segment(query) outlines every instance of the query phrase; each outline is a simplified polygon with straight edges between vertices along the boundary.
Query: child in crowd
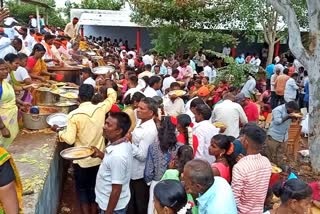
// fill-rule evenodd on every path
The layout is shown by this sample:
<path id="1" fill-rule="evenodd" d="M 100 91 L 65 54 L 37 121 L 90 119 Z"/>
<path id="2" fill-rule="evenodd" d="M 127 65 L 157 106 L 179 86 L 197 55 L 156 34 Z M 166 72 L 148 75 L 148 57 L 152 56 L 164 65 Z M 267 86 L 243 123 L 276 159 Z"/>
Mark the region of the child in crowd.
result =
<path id="1" fill-rule="evenodd" d="M 186 163 L 193 159 L 194 155 L 194 153 L 192 147 L 188 145 L 182 145 L 178 150 L 176 156 L 170 163 L 168 168 L 164 174 L 161 180 L 169 180 L 167 179 L 181 180 L 181 174 L 183 173 L 184 167 Z M 198 212 L 196 205 L 191 195 L 189 194 L 187 196 L 188 198 L 188 202 L 191 206 L 192 210 L 192 214 L 197 214 Z"/>

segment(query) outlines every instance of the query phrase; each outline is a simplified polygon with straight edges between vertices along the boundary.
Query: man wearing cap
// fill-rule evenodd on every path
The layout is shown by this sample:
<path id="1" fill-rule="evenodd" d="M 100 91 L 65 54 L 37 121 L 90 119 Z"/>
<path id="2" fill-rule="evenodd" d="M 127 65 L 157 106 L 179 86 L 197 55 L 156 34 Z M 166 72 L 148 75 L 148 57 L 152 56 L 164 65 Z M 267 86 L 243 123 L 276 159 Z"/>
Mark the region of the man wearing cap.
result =
<path id="1" fill-rule="evenodd" d="M 246 97 L 243 93 L 239 93 L 235 98 L 235 102 L 241 105 L 247 117 L 249 123 L 250 122 L 258 122 L 259 118 L 259 112 L 258 107 L 255 103 L 251 101 L 251 99 Z"/>
<path id="2" fill-rule="evenodd" d="M 66 35 L 72 38 L 72 39 L 76 37 L 77 36 L 78 28 L 79 28 L 77 22 L 78 24 L 79 19 L 76 17 L 74 17 L 72 21 L 73 22 L 68 23 L 66 26 L 64 31 L 65 35 Z"/>
<path id="3" fill-rule="evenodd" d="M 231 93 L 228 93 L 224 95 L 223 100 L 219 105 L 216 105 L 213 111 L 213 122 L 221 122 L 226 126 L 226 130 L 222 133 L 229 136 L 232 136 L 236 138 L 239 137 L 240 129 L 239 125 L 240 123 L 243 125 L 249 122 L 246 115 L 240 104 L 233 102 L 235 98 Z"/>

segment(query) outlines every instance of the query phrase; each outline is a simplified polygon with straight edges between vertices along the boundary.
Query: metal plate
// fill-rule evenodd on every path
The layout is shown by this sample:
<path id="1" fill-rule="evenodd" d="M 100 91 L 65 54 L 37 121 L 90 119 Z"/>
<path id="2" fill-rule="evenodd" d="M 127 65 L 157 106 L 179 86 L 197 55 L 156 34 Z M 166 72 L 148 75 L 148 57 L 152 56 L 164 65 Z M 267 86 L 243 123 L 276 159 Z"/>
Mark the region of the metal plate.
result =
<path id="1" fill-rule="evenodd" d="M 68 91 L 68 92 L 60 94 L 61 97 L 69 99 L 77 99 L 78 97 L 78 93 L 77 93 L 73 91 Z"/>
<path id="2" fill-rule="evenodd" d="M 63 101 L 65 102 L 61 102 L 55 103 L 55 106 L 62 107 L 66 107 L 78 105 L 78 103 L 69 101 Z"/>
<path id="3" fill-rule="evenodd" d="M 110 72 L 112 72 L 116 69 L 112 66 L 98 66 L 100 67 L 96 67 L 92 69 L 92 71 L 94 74 L 101 75 L 106 74 Z"/>
<path id="4" fill-rule="evenodd" d="M 68 160 L 78 160 L 87 158 L 91 156 L 94 152 L 94 150 L 89 147 L 73 147 L 64 150 L 60 152 L 61 157 Z"/>
<path id="5" fill-rule="evenodd" d="M 69 90 L 72 89 L 70 90 L 74 89 L 72 90 L 78 90 L 78 88 L 77 87 L 69 86 L 65 86 L 61 87 L 61 89 Z"/>
<path id="6" fill-rule="evenodd" d="M 182 90 L 172 90 L 174 91 L 170 91 L 169 94 L 170 96 L 175 95 L 178 97 L 183 96 L 187 93 L 186 92 Z"/>
<path id="7" fill-rule="evenodd" d="M 62 128 L 62 127 L 66 127 L 67 126 L 68 116 L 67 114 L 59 113 L 55 113 L 57 114 L 52 114 L 48 116 L 46 120 L 47 122 L 50 126 L 57 125 Z"/>
<path id="8" fill-rule="evenodd" d="M 90 56 L 95 56 L 96 54 L 96 52 L 91 51 L 93 52 L 85 52 Z"/>
<path id="9" fill-rule="evenodd" d="M 278 167 L 273 165 L 272 168 L 272 173 L 274 174 L 278 174 L 282 172 L 282 169 Z"/>

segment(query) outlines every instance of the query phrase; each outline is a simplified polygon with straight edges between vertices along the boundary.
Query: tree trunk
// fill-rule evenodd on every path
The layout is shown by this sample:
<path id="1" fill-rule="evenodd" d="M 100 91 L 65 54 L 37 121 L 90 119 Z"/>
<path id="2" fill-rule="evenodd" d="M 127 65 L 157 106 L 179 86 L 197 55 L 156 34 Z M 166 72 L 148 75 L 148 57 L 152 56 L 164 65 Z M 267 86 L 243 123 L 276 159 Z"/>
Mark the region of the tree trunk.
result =
<path id="1" fill-rule="evenodd" d="M 310 114 L 309 119 L 309 137 L 308 141 L 310 150 L 311 164 L 315 172 L 320 173 L 320 157 L 319 153 L 320 149 L 320 74 L 320 36 L 318 33 L 320 29 L 319 21 L 320 13 L 320 4 L 318 0 L 307 0 L 308 12 L 309 31 L 312 40 L 311 43 L 310 50 L 307 51 L 304 47 L 302 43 L 299 23 L 294 9 L 291 5 L 289 0 L 267 0 L 285 19 L 287 26 L 288 24 L 289 40 L 289 47 L 294 55 L 305 67 L 307 71 L 308 69 L 310 82 L 309 87 L 309 110 Z"/>
<path id="2" fill-rule="evenodd" d="M 273 62 L 274 50 L 275 43 L 271 42 L 269 45 L 268 51 L 268 55 L 267 59 L 266 66 L 272 63 Z"/>
<path id="3" fill-rule="evenodd" d="M 310 115 L 309 116 L 309 136 L 308 140 L 310 151 L 311 164 L 315 172 L 320 173 L 320 154 L 319 156 L 320 148 L 320 110 L 319 112 L 320 106 L 320 74 L 319 69 L 320 71 L 320 65 L 319 60 L 313 59 L 307 67 L 308 72 L 313 75 L 309 75 L 310 80 L 309 89 L 310 98 L 309 108 Z"/>

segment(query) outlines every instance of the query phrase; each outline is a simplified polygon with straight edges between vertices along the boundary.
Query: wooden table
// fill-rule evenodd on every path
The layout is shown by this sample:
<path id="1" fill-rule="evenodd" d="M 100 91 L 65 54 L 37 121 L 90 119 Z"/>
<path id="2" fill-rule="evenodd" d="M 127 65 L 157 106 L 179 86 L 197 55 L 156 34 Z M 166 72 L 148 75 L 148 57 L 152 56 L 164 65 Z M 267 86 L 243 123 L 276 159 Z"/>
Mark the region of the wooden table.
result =
<path id="1" fill-rule="evenodd" d="M 48 72 L 52 73 L 61 74 L 64 76 L 62 82 L 71 82 L 79 85 L 80 83 L 80 72 L 82 68 L 83 67 L 75 66 L 68 66 L 64 67 L 56 66 L 51 66 L 53 67 L 48 67 Z"/>

